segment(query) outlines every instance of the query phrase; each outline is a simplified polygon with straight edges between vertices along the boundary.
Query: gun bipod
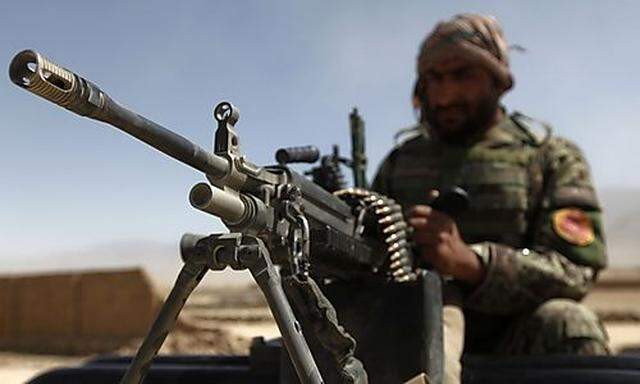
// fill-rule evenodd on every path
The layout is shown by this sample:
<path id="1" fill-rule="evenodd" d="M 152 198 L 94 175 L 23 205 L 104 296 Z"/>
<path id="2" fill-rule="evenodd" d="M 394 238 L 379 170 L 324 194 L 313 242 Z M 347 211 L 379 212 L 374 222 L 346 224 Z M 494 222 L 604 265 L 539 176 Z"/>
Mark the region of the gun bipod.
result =
<path id="1" fill-rule="evenodd" d="M 122 384 L 137 384 L 141 383 L 168 334 L 175 324 L 176 320 L 186 301 L 208 270 L 222 270 L 229 266 L 235 270 L 248 269 L 263 293 L 269 305 L 297 374 L 302 383 L 323 384 L 321 376 L 296 318 L 282 288 L 280 274 L 272 262 L 269 252 L 263 241 L 256 237 L 237 233 L 200 236 L 189 234 L 184 235 L 181 241 L 181 252 L 184 263 L 175 283 L 150 330 L 120 382 Z"/>

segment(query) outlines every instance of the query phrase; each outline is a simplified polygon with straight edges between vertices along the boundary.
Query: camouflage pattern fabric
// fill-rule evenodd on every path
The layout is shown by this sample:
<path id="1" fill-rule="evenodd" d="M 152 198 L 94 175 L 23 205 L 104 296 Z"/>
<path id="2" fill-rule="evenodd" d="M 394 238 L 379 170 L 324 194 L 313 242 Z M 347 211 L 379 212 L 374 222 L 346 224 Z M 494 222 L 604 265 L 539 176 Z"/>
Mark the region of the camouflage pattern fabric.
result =
<path id="1" fill-rule="evenodd" d="M 471 199 L 471 208 L 456 220 L 463 238 L 478 255 L 486 270 L 486 278 L 477 288 L 461 287 L 465 293 L 463 303 L 467 330 L 466 351 L 490 352 L 506 328 L 515 324 L 525 315 L 537 317 L 549 313 L 544 306 L 554 299 L 571 299 L 574 303 L 582 299 L 593 283 L 599 270 L 607 264 L 600 207 L 593 188 L 588 166 L 579 149 L 571 141 L 549 135 L 546 128 L 521 114 L 513 114 L 468 145 L 452 146 L 430 137 L 423 128 L 422 133 L 398 146 L 383 162 L 373 183 L 373 189 L 393 198 L 407 209 L 416 204 L 425 204 L 428 191 L 458 185 L 466 189 Z M 581 338 L 592 340 L 604 346 L 597 351 L 606 351 L 605 334 L 593 315 L 585 307 L 575 306 L 566 309 L 565 314 L 585 324 Z M 557 212 L 568 209 L 576 210 L 580 219 L 558 224 Z M 571 327 L 566 327 L 567 337 L 571 338 Z M 514 350 L 522 352 L 527 348 L 519 347 Z M 562 232 L 557 228 L 568 228 L 568 232 Z M 533 350 L 540 350 L 541 341 Z"/>
<path id="2" fill-rule="evenodd" d="M 296 315 L 303 325 L 303 330 L 311 331 L 319 341 L 322 346 L 330 353 L 334 363 L 332 371 L 339 372 L 340 383 L 347 384 L 368 384 L 368 378 L 362 363 L 354 355 L 356 346 L 356 342 L 339 323 L 335 309 L 331 303 L 322 292 L 313 279 L 309 278 L 304 282 L 292 276 L 286 276 L 283 280 L 283 286 L 288 297 L 293 302 Z"/>
<path id="3" fill-rule="evenodd" d="M 508 46 L 501 27 L 495 18 L 491 16 L 474 14 L 463 14 L 455 16 L 450 20 L 439 23 L 427 37 L 421 46 L 417 62 L 417 75 L 421 79 L 434 63 L 453 57 L 459 57 L 487 68 L 494 76 L 500 89 L 504 92 L 513 86 L 513 77 L 509 68 Z"/>
<path id="4" fill-rule="evenodd" d="M 611 352 L 606 342 L 607 336 L 602 325 L 596 315 L 584 306 L 572 300 L 564 299 L 552 299 L 539 306 L 533 313 L 522 315 L 510 326 L 497 344 L 493 352 L 508 355 L 576 354 L 583 355 L 601 355 L 610 354 Z"/>

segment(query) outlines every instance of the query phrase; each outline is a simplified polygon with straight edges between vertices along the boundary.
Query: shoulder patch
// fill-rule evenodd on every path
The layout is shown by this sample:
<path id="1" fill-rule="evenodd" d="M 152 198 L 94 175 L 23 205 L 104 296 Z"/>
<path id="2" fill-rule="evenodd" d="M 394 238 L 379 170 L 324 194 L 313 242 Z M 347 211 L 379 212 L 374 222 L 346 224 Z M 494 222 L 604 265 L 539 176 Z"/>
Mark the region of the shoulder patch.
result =
<path id="1" fill-rule="evenodd" d="M 579 246 L 587 246 L 595 241 L 594 225 L 591 219 L 583 210 L 576 208 L 564 208 L 554 212 L 552 218 L 552 224 L 554 232 L 561 238 L 571 244 Z"/>
<path id="2" fill-rule="evenodd" d="M 511 116 L 511 118 L 516 124 L 532 141 L 535 145 L 542 145 L 551 137 L 552 129 L 549 123 L 538 120 L 516 111 Z"/>

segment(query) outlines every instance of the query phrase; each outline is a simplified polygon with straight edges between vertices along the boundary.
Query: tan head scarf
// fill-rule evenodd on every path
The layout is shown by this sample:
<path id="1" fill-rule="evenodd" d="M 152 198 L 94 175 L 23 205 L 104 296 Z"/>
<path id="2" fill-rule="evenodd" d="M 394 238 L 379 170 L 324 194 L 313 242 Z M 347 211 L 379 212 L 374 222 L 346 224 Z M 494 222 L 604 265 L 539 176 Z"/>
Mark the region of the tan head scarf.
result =
<path id="1" fill-rule="evenodd" d="M 422 77 L 434 63 L 450 57 L 461 57 L 483 66 L 489 70 L 497 80 L 502 92 L 508 91 L 513 85 L 513 78 L 509 68 L 508 47 L 500 25 L 494 17 L 474 14 L 462 14 L 453 17 L 451 20 L 439 23 L 427 37 L 421 46 L 417 64 L 418 76 Z"/>

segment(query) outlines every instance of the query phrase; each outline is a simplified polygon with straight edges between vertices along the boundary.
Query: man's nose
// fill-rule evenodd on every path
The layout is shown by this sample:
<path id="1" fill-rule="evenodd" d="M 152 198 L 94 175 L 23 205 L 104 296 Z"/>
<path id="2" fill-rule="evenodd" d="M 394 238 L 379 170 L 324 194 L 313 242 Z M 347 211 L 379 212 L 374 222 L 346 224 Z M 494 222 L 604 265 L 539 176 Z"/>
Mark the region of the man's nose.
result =
<path id="1" fill-rule="evenodd" d="M 445 77 L 441 83 L 438 92 L 435 102 L 437 107 L 448 107 L 454 105 L 458 103 L 460 98 L 460 89 L 459 84 L 451 79 Z"/>

